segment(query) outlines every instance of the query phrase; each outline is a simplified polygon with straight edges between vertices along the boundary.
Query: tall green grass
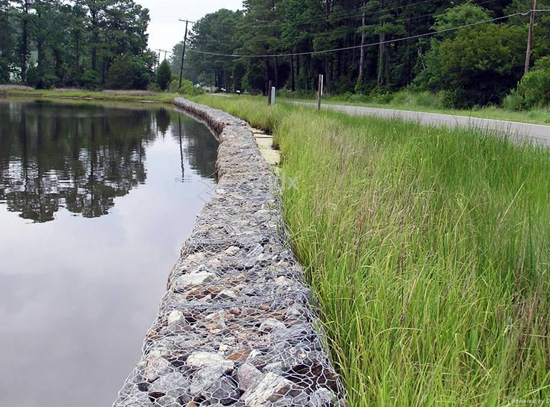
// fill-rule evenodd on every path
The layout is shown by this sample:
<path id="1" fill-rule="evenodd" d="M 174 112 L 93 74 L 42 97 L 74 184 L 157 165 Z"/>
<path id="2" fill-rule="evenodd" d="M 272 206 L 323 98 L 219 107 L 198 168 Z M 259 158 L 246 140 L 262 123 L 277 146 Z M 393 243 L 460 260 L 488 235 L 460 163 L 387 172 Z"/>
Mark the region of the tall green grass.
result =
<path id="1" fill-rule="evenodd" d="M 310 281 L 318 297 L 320 309 L 332 347 L 333 356 L 348 389 L 350 406 L 509 406 L 550 398 L 550 203 L 550 153 L 544 148 L 512 143 L 471 130 L 445 130 L 391 120 L 350 117 L 336 113 L 299 108 L 280 112 L 275 132 L 280 141 L 284 173 L 296 179 L 299 190 L 289 189 L 282 194 L 285 218 L 292 235 L 295 253 L 307 268 Z M 254 100 L 236 110 L 233 99 L 215 102 L 246 119 L 247 112 L 254 111 Z"/>
<path id="2" fill-rule="evenodd" d="M 255 127 L 270 133 L 274 131 L 277 125 L 282 119 L 284 115 L 292 110 L 291 106 L 284 104 L 276 104 L 276 106 L 269 106 L 267 103 L 267 98 L 260 96 L 255 96 L 243 95 L 236 97 L 230 97 L 223 95 L 203 95 L 189 98 L 198 103 L 207 104 L 212 107 L 224 110 L 236 117 L 242 118 L 250 123 Z"/>

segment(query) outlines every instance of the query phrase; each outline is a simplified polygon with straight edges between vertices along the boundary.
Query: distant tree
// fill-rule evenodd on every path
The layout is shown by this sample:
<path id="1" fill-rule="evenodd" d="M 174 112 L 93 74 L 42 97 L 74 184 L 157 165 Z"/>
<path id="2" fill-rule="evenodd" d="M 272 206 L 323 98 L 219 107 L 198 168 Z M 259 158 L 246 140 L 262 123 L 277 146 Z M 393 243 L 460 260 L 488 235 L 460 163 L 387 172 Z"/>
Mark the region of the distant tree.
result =
<path id="1" fill-rule="evenodd" d="M 0 83 L 7 83 L 10 79 L 10 63 L 13 57 L 13 39 L 9 16 L 10 4 L 8 0 L 0 0 Z"/>
<path id="2" fill-rule="evenodd" d="M 453 29 L 462 26 L 490 20 L 491 18 L 490 14 L 488 10 L 469 1 L 465 3 L 449 9 L 444 13 L 435 17 L 435 23 L 432 28 L 434 30 L 438 32 L 444 38 L 456 38 L 457 31 Z"/>
<path id="3" fill-rule="evenodd" d="M 172 74 L 170 66 L 168 60 L 164 60 L 160 65 L 158 69 L 157 74 L 156 81 L 161 90 L 164 91 L 167 89 L 170 83 Z"/>
<path id="4" fill-rule="evenodd" d="M 106 84 L 107 87 L 113 89 L 145 89 L 150 80 L 150 74 L 147 66 L 141 58 L 127 54 L 125 54 L 115 58 L 111 66 L 108 76 Z"/>
<path id="5" fill-rule="evenodd" d="M 450 86 L 448 77 L 443 73 L 442 60 L 440 53 L 440 47 L 443 40 L 456 38 L 458 31 L 454 28 L 490 20 L 490 11 L 469 1 L 463 4 L 450 8 L 445 12 L 435 17 L 435 23 L 430 29 L 439 33 L 436 38 L 432 38 L 429 43 L 430 45 L 426 53 L 422 55 L 422 63 L 424 67 L 417 77 L 415 82 L 423 88 L 434 91 L 444 89 Z"/>
<path id="6" fill-rule="evenodd" d="M 440 45 L 440 53 L 442 73 L 447 79 L 444 85 L 449 95 L 449 104 L 458 107 L 469 107 L 476 105 L 498 104 L 517 83 L 521 77 L 524 60 L 524 55 L 526 32 L 524 28 L 513 26 L 491 24 L 460 30 L 455 38 L 446 40 Z"/>

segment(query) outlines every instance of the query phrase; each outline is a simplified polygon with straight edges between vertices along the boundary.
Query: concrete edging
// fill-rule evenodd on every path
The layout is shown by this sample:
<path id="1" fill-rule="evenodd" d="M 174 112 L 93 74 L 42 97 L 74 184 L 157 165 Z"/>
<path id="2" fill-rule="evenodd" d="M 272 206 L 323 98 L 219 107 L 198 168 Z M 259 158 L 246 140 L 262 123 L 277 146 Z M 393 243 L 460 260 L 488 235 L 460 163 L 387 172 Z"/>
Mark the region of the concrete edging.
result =
<path id="1" fill-rule="evenodd" d="M 193 232 L 183 245 L 180 258 L 170 274 L 166 293 L 162 299 L 157 318 L 146 336 L 141 359 L 119 393 L 115 407 L 282 406 L 328 407 L 345 405 L 345 394 L 339 379 L 329 361 L 326 346 L 315 315 L 309 305 L 311 296 L 303 281 L 304 271 L 286 244 L 277 180 L 266 161 L 262 157 L 247 123 L 219 110 L 177 98 L 173 104 L 207 124 L 220 141 L 217 160 L 219 180 L 214 196 L 198 216 Z"/>

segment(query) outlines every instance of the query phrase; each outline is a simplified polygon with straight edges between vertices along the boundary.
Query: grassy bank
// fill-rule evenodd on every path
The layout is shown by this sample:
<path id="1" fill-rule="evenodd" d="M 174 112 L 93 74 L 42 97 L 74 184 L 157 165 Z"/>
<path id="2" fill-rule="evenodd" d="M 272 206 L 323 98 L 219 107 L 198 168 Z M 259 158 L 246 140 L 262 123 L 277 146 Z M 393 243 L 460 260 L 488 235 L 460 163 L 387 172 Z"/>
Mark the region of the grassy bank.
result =
<path id="1" fill-rule="evenodd" d="M 270 110 L 253 100 L 203 97 L 199 101 L 223 108 L 258 125 L 268 123 L 280 141 L 284 173 L 296 179 L 299 190 L 285 190 L 283 197 L 285 217 L 292 234 L 295 252 L 305 266 L 319 302 L 335 359 L 349 391 L 350 406 L 510 406 L 550 398 L 550 288 L 549 283 L 550 197 L 550 151 L 530 145 L 519 146 L 468 130 L 445 130 L 396 121 L 367 118 L 354 118 L 331 112 L 318 113 L 304 108 L 278 107 Z"/>
<path id="2" fill-rule="evenodd" d="M 406 91 L 401 91 L 393 94 L 374 96 L 367 96 L 348 94 L 325 98 L 324 103 L 383 108 L 455 115 L 461 116 L 520 122 L 546 125 L 550 125 L 550 108 L 536 108 L 526 111 L 516 111 L 498 107 L 487 107 L 464 110 L 445 108 L 442 96 L 426 92 L 413 93 Z M 314 102 L 314 99 L 300 99 L 301 101 Z"/>
<path id="3" fill-rule="evenodd" d="M 11 87 L 0 87 L 0 97 L 44 98 L 45 99 L 66 99 L 89 100 L 111 101 L 124 102 L 147 102 L 166 103 L 171 104 L 174 98 L 178 96 L 177 94 L 144 92 L 134 91 L 107 91 L 99 92 L 80 90 L 66 90 L 62 89 L 56 90 L 39 90 L 17 89 L 17 87 Z"/>

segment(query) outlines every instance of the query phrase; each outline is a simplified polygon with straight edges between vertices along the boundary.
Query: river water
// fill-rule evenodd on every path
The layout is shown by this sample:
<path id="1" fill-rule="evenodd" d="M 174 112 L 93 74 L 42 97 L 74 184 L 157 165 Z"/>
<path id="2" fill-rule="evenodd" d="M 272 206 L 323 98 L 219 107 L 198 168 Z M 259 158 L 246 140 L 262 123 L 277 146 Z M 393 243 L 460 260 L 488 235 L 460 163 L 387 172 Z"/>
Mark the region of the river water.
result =
<path id="1" fill-rule="evenodd" d="M 215 166 L 217 142 L 204 125 L 170 108 L 42 101 L 0 100 L 0 406 L 27 407 L 99 407 L 111 405 L 119 389 L 139 358 L 143 337 L 154 319 L 172 265 L 176 262 L 181 245 L 193 228 L 195 217 L 209 198 L 215 185 Z"/>

